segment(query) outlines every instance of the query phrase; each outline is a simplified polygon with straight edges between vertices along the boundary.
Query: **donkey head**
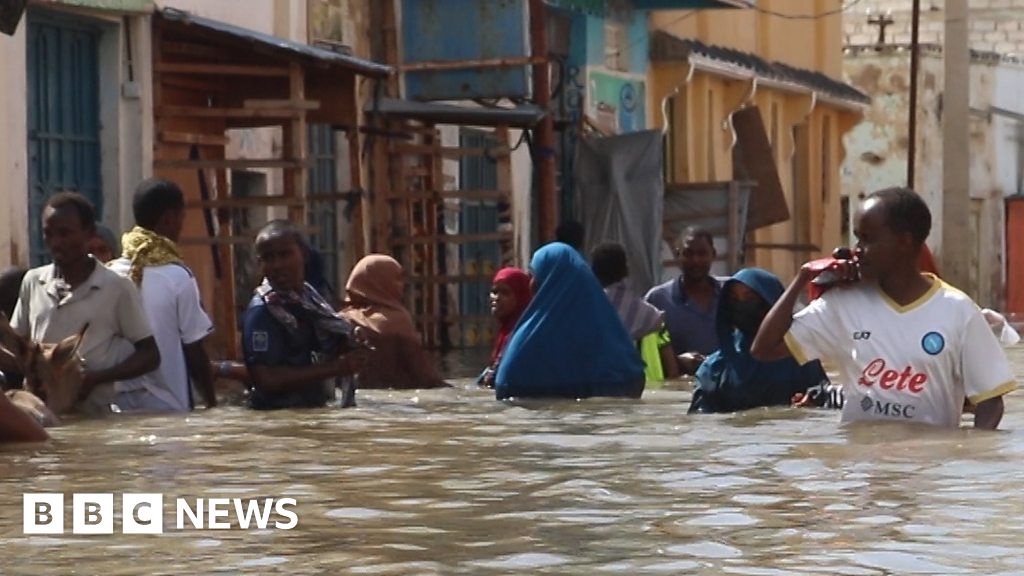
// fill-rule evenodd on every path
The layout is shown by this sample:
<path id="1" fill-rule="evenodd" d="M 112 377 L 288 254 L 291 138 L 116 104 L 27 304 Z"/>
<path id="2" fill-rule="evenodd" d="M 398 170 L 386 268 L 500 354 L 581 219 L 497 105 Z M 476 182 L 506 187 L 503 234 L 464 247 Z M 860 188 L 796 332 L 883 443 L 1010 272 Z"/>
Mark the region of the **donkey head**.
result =
<path id="1" fill-rule="evenodd" d="M 68 337 L 55 344 L 34 342 L 17 334 L 10 326 L 6 317 L 0 311 L 0 345 L 13 354 L 25 378 L 25 389 L 41 398 L 52 411 L 58 414 L 70 412 L 76 403 L 81 387 L 80 357 L 77 352 L 87 329 L 88 323 L 78 333 Z"/>

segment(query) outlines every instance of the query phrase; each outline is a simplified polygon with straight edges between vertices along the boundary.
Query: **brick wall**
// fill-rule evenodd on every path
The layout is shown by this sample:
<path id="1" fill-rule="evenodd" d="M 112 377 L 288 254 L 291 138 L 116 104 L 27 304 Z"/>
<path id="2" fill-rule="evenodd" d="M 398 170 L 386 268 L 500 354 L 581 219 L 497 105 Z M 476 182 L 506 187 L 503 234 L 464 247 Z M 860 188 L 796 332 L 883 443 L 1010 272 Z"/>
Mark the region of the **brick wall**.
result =
<path id="1" fill-rule="evenodd" d="M 967 0 L 970 11 L 969 32 L 969 43 L 972 50 L 1024 57 L 1024 0 Z M 874 45 L 878 38 L 878 26 L 868 25 L 866 12 L 869 8 L 874 15 L 890 10 L 894 23 L 886 28 L 886 44 L 910 44 L 911 0 L 863 0 L 844 13 L 843 27 L 844 33 L 844 46 Z M 920 0 L 921 12 L 919 38 L 920 43 L 941 44 L 945 13 L 943 0 Z"/>

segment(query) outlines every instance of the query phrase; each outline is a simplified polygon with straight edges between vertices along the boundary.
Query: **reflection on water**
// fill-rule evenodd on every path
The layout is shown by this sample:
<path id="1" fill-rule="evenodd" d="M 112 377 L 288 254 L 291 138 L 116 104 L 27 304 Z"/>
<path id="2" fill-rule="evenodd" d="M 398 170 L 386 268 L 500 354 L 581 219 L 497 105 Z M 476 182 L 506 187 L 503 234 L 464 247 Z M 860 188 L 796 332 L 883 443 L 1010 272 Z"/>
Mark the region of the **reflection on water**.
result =
<path id="1" fill-rule="evenodd" d="M 313 573 L 394 574 L 620 573 L 773 574 L 1024 574 L 1024 556 L 1016 552 L 1024 533 L 1024 396 L 1010 396 L 1002 433 L 982 433 L 888 426 L 837 427 L 838 413 L 778 408 L 731 415 L 687 417 L 688 387 L 679 384 L 647 392 L 640 402 L 616 400 L 504 404 L 463 378 L 454 389 L 420 392 L 361 391 L 359 409 L 253 413 L 234 406 L 184 417 L 120 418 L 115 421 L 81 421 L 57 430 L 48 446 L 4 448 L 0 533 L 4 573 L 46 574 Z M 167 507 L 165 535 L 72 536 L 69 531 L 63 536 L 24 536 L 21 532 L 22 492 L 112 492 L 161 492 L 167 497 L 293 497 L 300 524 L 293 530 L 174 530 L 173 504 Z M 483 361 L 450 359 L 449 373 L 468 377 Z M 1011 352 L 1018 374 L 1024 366 L 1024 351 Z"/>

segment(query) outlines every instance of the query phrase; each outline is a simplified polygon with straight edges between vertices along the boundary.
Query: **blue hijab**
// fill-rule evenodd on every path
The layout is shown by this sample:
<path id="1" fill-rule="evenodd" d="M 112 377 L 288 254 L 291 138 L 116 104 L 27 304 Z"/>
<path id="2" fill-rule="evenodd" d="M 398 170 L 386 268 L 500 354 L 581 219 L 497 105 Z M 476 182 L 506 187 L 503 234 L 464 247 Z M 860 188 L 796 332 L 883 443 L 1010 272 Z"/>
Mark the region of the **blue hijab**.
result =
<path id="1" fill-rule="evenodd" d="M 773 405 L 788 405 L 795 393 L 803 392 L 827 379 L 819 361 L 813 361 L 801 367 L 792 357 L 770 362 L 758 361 L 751 356 L 750 348 L 755 334 L 747 334 L 735 328 L 730 309 L 731 301 L 730 288 L 733 283 L 742 283 L 759 295 L 770 308 L 781 296 L 785 288 L 775 275 L 759 268 L 748 268 L 739 271 L 724 284 L 718 306 L 716 328 L 721 349 L 706 358 L 696 373 L 697 382 L 689 412 L 726 412 Z"/>
<path id="2" fill-rule="evenodd" d="M 588 265 L 574 249 L 565 244 L 556 242 L 543 247 L 535 253 L 530 266 L 535 285 L 535 294 L 520 319 L 507 345 L 495 378 L 496 398 L 521 397 L 548 397 L 585 398 L 593 396 L 617 396 L 640 397 L 644 386 L 644 365 L 622 322 Z"/>

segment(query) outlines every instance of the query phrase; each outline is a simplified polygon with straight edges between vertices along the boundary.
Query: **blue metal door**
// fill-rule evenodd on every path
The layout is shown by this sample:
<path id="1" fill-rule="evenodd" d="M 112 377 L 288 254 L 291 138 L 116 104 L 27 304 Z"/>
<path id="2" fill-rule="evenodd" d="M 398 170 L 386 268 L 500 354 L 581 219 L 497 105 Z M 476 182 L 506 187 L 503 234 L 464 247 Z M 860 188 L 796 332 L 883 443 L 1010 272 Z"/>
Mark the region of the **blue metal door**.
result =
<path id="1" fill-rule="evenodd" d="M 460 248 L 460 260 L 464 274 L 468 276 L 479 276 L 479 281 L 460 283 L 460 315 L 481 318 L 489 316 L 490 312 L 489 295 L 491 279 L 501 264 L 501 247 L 498 241 L 484 241 L 463 243 Z M 459 218 L 460 233 L 466 235 L 497 232 L 499 224 L 499 207 L 495 201 L 472 201 L 462 200 Z M 460 188 L 464 190 L 497 190 L 497 166 L 494 160 L 483 156 L 465 156 L 460 163 Z M 487 318 L 477 321 L 463 323 L 463 346 L 490 345 L 493 322 Z M 490 133 L 463 129 L 460 134 L 461 148 L 494 148 L 498 143 Z"/>
<path id="2" fill-rule="evenodd" d="M 82 193 L 94 204 L 98 218 L 102 213 L 101 160 L 99 139 L 98 46 L 99 30 L 76 21 L 53 20 L 30 12 L 27 22 L 27 87 L 29 187 L 28 210 L 31 258 L 34 265 L 44 264 L 49 259 L 42 238 L 40 218 L 43 206 L 50 196 L 61 190 L 72 190 Z"/>

